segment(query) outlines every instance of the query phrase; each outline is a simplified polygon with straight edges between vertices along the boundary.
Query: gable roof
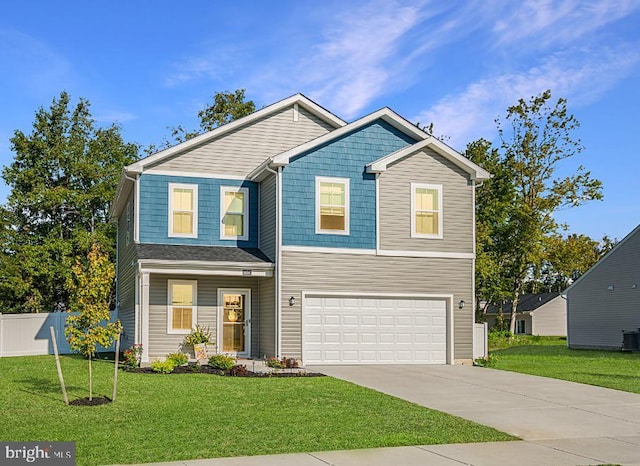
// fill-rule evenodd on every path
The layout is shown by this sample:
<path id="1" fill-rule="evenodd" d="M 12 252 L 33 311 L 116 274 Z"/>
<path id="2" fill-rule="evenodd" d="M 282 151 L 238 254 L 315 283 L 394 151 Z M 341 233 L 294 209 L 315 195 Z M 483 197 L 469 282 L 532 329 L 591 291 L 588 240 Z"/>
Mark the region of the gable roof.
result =
<path id="1" fill-rule="evenodd" d="M 534 311 L 561 295 L 561 292 L 548 292 L 546 293 L 530 294 L 520 295 L 517 307 L 517 312 L 529 312 Z M 492 305 L 488 307 L 487 312 L 489 314 L 497 314 L 501 307 L 503 315 L 511 312 L 511 308 L 512 302 L 507 302 L 499 306 Z"/>
<path id="2" fill-rule="evenodd" d="M 614 247 L 609 251 L 601 258 L 588 270 L 569 286 L 564 292 L 565 295 L 573 288 L 578 284 L 602 263 L 608 260 L 613 254 L 616 251 L 628 242 L 632 238 L 637 234 L 640 234 L 640 225 L 638 225 Z"/>
<path id="3" fill-rule="evenodd" d="M 346 122 L 306 97 L 299 93 L 275 103 L 267 106 L 251 114 L 218 127 L 211 131 L 207 132 L 171 147 L 144 158 L 128 166 L 125 170 L 130 174 L 137 174 L 142 172 L 145 167 L 152 164 L 156 164 L 167 158 L 208 142 L 232 131 L 247 125 L 290 106 L 297 104 L 315 115 L 335 128 L 339 128 L 345 126 Z"/>
<path id="4" fill-rule="evenodd" d="M 346 126 L 346 122 L 302 94 L 299 93 L 267 106 L 251 114 L 218 127 L 211 131 L 207 132 L 183 142 L 148 156 L 133 163 L 123 169 L 116 191 L 110 214 L 111 218 L 118 217 L 124 207 L 124 201 L 128 196 L 134 181 L 131 177 L 143 172 L 145 167 L 156 164 L 168 158 L 172 157 L 213 140 L 244 126 L 248 125 L 291 106 L 298 105 L 316 116 L 334 128 L 340 128 Z"/>
<path id="5" fill-rule="evenodd" d="M 388 165 L 394 161 L 408 156 L 424 148 L 428 147 L 451 161 L 470 174 L 473 180 L 482 180 L 490 178 L 489 173 L 434 137 L 430 135 L 389 108 L 385 107 L 377 111 L 365 116 L 331 132 L 286 151 L 266 160 L 252 172 L 247 177 L 252 180 L 259 180 L 267 169 L 285 166 L 295 157 L 349 133 L 357 130 L 377 120 L 382 120 L 389 124 L 396 129 L 416 140 L 417 142 L 378 160 L 367 166 L 367 173 L 379 173 L 386 170 Z"/>
<path id="6" fill-rule="evenodd" d="M 429 136 L 428 138 L 406 147 L 379 159 L 367 165 L 367 173 L 380 173 L 386 171 L 389 166 L 393 163 L 411 155 L 423 149 L 430 149 L 447 159 L 471 175 L 472 180 L 485 180 L 491 177 L 490 173 L 463 156 L 447 145 L 433 136 Z"/>

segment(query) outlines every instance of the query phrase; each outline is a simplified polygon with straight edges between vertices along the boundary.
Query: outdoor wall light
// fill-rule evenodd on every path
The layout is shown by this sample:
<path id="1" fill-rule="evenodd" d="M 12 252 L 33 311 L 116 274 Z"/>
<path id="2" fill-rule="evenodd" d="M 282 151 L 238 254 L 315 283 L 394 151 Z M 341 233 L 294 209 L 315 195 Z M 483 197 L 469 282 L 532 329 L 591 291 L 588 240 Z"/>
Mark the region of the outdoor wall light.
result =
<path id="1" fill-rule="evenodd" d="M 291 296 L 289 299 L 289 306 L 294 306 L 296 304 L 296 300 L 294 296 Z"/>
<path id="2" fill-rule="evenodd" d="M 459 304 L 458 302 L 458 307 L 459 309 L 463 309 L 465 305 L 466 304 L 464 300 L 460 300 Z"/>
<path id="3" fill-rule="evenodd" d="M 614 285 L 609 285 L 607 288 L 607 290 L 612 291 L 614 291 Z"/>

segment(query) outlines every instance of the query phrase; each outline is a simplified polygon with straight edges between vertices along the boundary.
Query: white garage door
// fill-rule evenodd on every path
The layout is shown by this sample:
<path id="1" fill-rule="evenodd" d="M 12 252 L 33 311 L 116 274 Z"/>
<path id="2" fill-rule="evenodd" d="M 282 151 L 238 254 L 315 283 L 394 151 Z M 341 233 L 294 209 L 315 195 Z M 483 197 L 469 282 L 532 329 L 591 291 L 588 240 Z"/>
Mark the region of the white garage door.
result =
<path id="1" fill-rule="evenodd" d="M 306 296 L 303 301 L 303 360 L 305 364 L 446 364 L 446 301 L 437 299 L 421 299 L 368 297 L 326 296 Z"/>

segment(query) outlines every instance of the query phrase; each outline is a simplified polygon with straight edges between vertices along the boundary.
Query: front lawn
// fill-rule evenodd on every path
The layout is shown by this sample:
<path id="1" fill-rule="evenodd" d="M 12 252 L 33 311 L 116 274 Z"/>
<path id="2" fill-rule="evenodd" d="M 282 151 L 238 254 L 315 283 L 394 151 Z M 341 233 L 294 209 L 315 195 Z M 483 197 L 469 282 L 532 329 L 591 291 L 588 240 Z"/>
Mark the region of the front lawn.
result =
<path id="1" fill-rule="evenodd" d="M 333 378 L 235 378 L 201 374 L 141 374 L 120 372 L 118 397 L 115 403 L 94 407 L 64 406 L 53 356 L 0 358 L 0 441 L 76 441 L 78 465 L 155 462 L 215 457 L 253 455 L 391 446 L 510 440 L 514 438 L 495 430 Z M 70 400 L 87 396 L 86 361 L 74 356 L 61 357 Z M 113 361 L 94 361 L 94 394 L 111 396 Z"/>
<path id="2" fill-rule="evenodd" d="M 566 345 L 566 339 L 555 337 L 520 337 L 510 345 L 503 343 L 494 345 L 502 349 L 495 349 L 490 351 L 494 358 L 493 368 L 566 380 L 636 393 L 640 393 L 640 353 L 625 353 L 617 351 L 604 351 L 569 349 Z"/>

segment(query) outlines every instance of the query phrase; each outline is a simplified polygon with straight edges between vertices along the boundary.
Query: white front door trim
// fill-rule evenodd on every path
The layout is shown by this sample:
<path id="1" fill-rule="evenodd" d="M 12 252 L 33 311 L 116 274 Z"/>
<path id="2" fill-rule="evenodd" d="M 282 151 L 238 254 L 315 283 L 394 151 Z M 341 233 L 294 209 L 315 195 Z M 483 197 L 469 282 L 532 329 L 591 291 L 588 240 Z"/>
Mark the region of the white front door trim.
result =
<path id="1" fill-rule="evenodd" d="M 216 348 L 217 346 L 219 353 L 229 354 L 238 357 L 249 357 L 251 354 L 251 289 L 239 288 L 218 288 L 217 317 Z M 234 353 L 224 352 L 223 347 L 223 298 L 224 294 L 241 294 L 245 296 L 245 352 Z"/>

